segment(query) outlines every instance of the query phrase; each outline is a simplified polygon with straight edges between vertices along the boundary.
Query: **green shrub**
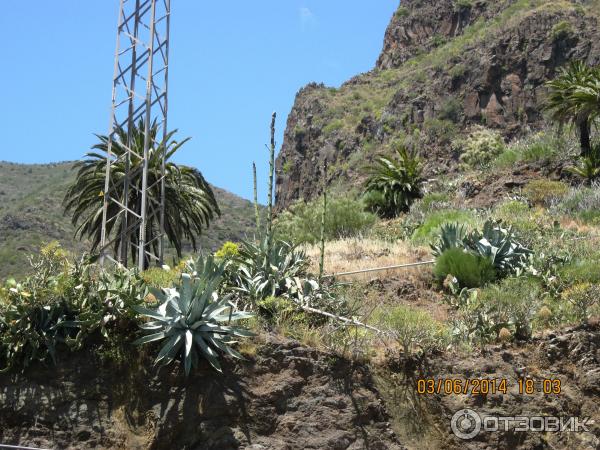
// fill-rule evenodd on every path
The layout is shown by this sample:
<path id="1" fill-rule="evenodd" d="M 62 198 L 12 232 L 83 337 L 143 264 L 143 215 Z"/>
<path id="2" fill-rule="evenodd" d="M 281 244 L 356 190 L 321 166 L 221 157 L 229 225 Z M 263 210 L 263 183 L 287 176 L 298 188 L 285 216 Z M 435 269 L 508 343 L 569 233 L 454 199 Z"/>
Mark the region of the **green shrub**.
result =
<path id="1" fill-rule="evenodd" d="M 574 33 L 573 27 L 570 22 L 564 20 L 555 24 L 552 29 L 551 35 L 554 40 L 558 40 L 563 39 Z"/>
<path id="2" fill-rule="evenodd" d="M 453 334 L 457 340 L 475 342 L 483 345 L 498 339 L 501 329 L 508 329 L 517 339 L 528 340 L 532 334 L 532 323 L 542 303 L 541 287 L 538 281 L 531 277 L 506 278 L 499 284 L 490 284 L 471 297 L 471 301 L 464 303 L 457 313 L 453 323 Z"/>
<path id="3" fill-rule="evenodd" d="M 583 259 L 574 261 L 570 264 L 563 267 L 559 272 L 559 276 L 563 284 L 567 286 L 585 283 L 591 283 L 596 284 L 600 283 L 600 260 L 595 258 L 593 259 Z"/>
<path id="4" fill-rule="evenodd" d="M 490 162 L 503 152 L 505 148 L 505 144 L 502 137 L 497 131 L 478 126 L 476 126 L 467 139 L 456 144 L 462 151 L 460 157 L 461 166 L 465 169 L 474 169 L 488 166 Z"/>
<path id="5" fill-rule="evenodd" d="M 590 187 L 585 187 L 573 188 L 565 195 L 551 208 L 551 212 L 570 216 L 578 218 L 588 223 L 600 223 L 600 185 L 595 185 Z"/>
<path id="6" fill-rule="evenodd" d="M 495 279 L 496 273 L 492 262 L 487 258 L 467 252 L 459 248 L 452 248 L 443 252 L 436 260 L 434 271 L 435 276 L 441 281 L 450 275 L 456 278 L 461 287 L 471 288 L 480 287 Z"/>
<path id="7" fill-rule="evenodd" d="M 470 210 L 450 209 L 446 209 L 447 210 L 434 211 L 428 214 L 424 219 L 422 224 L 416 229 L 411 238 L 412 241 L 418 244 L 427 244 L 439 233 L 442 225 L 455 222 L 464 224 L 468 227 L 474 227 L 480 222 L 474 211 Z"/>
<path id="8" fill-rule="evenodd" d="M 409 15 L 410 13 L 409 11 L 406 7 L 402 6 L 401 6 L 396 10 L 395 15 L 398 17 L 405 17 Z"/>
<path id="9" fill-rule="evenodd" d="M 235 257 L 239 254 L 239 248 L 238 244 L 228 241 L 223 244 L 221 248 L 215 252 L 215 258 L 222 260 L 226 260 L 231 259 Z"/>
<path id="10" fill-rule="evenodd" d="M 442 226 L 437 242 L 430 244 L 433 255 L 439 258 L 446 250 L 457 248 L 476 256 L 480 256 L 488 259 L 497 272 L 498 276 L 505 276 L 516 272 L 524 266 L 532 251 L 528 249 L 519 242 L 511 230 L 502 227 L 492 220 L 487 220 L 484 224 L 482 231 L 476 229 L 468 233 L 464 226 L 457 224 L 446 224 Z"/>
<path id="11" fill-rule="evenodd" d="M 509 168 L 520 162 L 526 162 L 530 163 L 537 162 L 546 162 L 558 159 L 570 153 L 570 141 L 550 131 L 542 131 L 528 136 L 525 138 L 512 143 L 500 154 L 496 158 L 493 163 L 494 167 Z"/>
<path id="12" fill-rule="evenodd" d="M 455 123 L 459 122 L 461 116 L 463 111 L 463 106 L 459 99 L 455 97 L 450 97 L 443 103 L 440 109 L 439 114 L 440 119 L 447 120 L 451 121 Z M 456 134 L 456 129 L 453 129 L 454 135 Z"/>
<path id="13" fill-rule="evenodd" d="M 580 322 L 587 321 L 591 315 L 593 308 L 599 304 L 600 298 L 600 285 L 588 283 L 579 283 L 565 290 L 562 294 L 562 299 L 570 303 L 573 307 L 575 319 Z"/>
<path id="14" fill-rule="evenodd" d="M 392 308 L 387 308 L 378 314 L 379 319 L 395 338 L 402 347 L 405 353 L 412 354 L 419 350 L 424 353 L 429 353 L 445 349 L 449 343 L 449 334 L 447 328 L 441 323 L 435 320 L 426 312 L 415 308 L 400 305 Z"/>
<path id="15" fill-rule="evenodd" d="M 440 145 L 450 144 L 456 136 L 458 132 L 458 127 L 454 122 L 458 121 L 460 113 L 459 106 L 451 99 L 446 103 L 444 104 L 440 113 L 444 117 L 439 119 L 427 119 L 423 124 L 423 130 L 431 141 L 435 142 Z M 447 114 L 451 117 L 446 117 Z"/>
<path id="16" fill-rule="evenodd" d="M 155 267 L 142 271 L 141 277 L 148 287 L 158 288 L 156 289 L 171 287 L 174 282 L 178 279 L 181 273 L 180 270 Z"/>
<path id="17" fill-rule="evenodd" d="M 57 244 L 41 248 L 39 255 L 31 259 L 33 274 L 18 283 L 14 280 L 8 281 L 7 298 L 0 306 L 0 367 L 8 369 L 15 367 L 25 368 L 35 362 L 55 362 L 57 353 L 81 348 L 90 336 L 101 336 L 98 353 L 102 353 L 103 347 L 114 345 L 114 337 L 134 316 L 132 307 L 142 303 L 147 293 L 146 285 L 135 272 L 118 267 L 111 271 L 98 268 L 84 261 L 73 263 L 69 262 L 64 251 Z"/>
<path id="18" fill-rule="evenodd" d="M 335 119 L 330 122 L 323 128 L 323 132 L 325 135 L 329 135 L 338 130 L 342 128 L 343 128 L 344 124 L 342 120 L 340 119 Z"/>
<path id="19" fill-rule="evenodd" d="M 357 236 L 367 231 L 377 220 L 376 214 L 364 211 L 365 207 L 363 202 L 347 197 L 334 197 L 328 197 L 327 211 L 325 223 L 325 236 L 327 240 L 331 240 Z M 318 199 L 310 202 L 298 202 L 278 216 L 275 223 L 275 232 L 277 237 L 286 240 L 291 240 L 297 244 L 318 242 L 320 238 L 321 215 L 322 209 L 321 205 L 322 200 Z"/>
<path id="20" fill-rule="evenodd" d="M 459 78 L 463 76 L 466 73 L 467 69 L 465 65 L 463 64 L 456 64 L 452 66 L 448 72 L 451 77 L 454 78 Z"/>
<path id="21" fill-rule="evenodd" d="M 524 193 L 531 202 L 532 203 L 537 205 L 550 206 L 568 194 L 569 190 L 569 186 L 562 182 L 544 179 L 537 179 L 528 183 L 523 190 Z"/>
<path id="22" fill-rule="evenodd" d="M 523 277 L 505 279 L 498 285 L 490 285 L 481 291 L 478 297 L 479 302 L 486 305 L 488 313 L 496 328 L 504 327 L 514 330 L 515 337 L 522 339 L 529 339 L 532 334 L 532 321 L 540 307 L 542 299 L 540 286 L 538 281 L 532 278 Z"/>
<path id="23" fill-rule="evenodd" d="M 456 11 L 460 11 L 462 9 L 469 9 L 473 7 L 473 0 L 455 0 L 454 3 L 454 8 Z"/>

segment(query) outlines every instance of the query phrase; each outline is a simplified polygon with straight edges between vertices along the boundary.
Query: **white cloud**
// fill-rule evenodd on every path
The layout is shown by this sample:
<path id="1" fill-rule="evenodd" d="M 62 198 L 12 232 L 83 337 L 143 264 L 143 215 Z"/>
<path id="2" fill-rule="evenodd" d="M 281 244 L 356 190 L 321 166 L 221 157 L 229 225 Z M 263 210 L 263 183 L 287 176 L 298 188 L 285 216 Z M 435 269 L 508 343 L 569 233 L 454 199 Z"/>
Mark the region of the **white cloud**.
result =
<path id="1" fill-rule="evenodd" d="M 316 24 L 316 18 L 314 14 L 310 9 L 306 7 L 303 7 L 299 9 L 299 15 L 301 24 L 304 29 L 307 28 Z"/>

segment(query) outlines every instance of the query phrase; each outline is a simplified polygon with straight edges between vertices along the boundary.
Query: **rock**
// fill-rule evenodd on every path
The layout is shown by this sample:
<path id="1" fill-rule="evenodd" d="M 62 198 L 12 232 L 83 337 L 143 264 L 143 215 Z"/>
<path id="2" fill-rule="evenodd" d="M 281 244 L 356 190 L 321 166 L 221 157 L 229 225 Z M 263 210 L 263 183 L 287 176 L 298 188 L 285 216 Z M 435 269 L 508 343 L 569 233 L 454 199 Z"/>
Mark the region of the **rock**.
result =
<path id="1" fill-rule="evenodd" d="M 382 51 L 375 68 L 370 72 L 354 77 L 337 90 L 313 83 L 300 90 L 288 119 L 282 147 L 277 160 L 276 209 L 280 211 L 299 199 L 310 200 L 320 195 L 322 188 L 321 168 L 325 160 L 329 163 L 328 185 L 341 184 L 360 186 L 365 180 L 364 166 L 378 154 L 388 151 L 392 142 L 412 134 L 415 127 L 422 131 L 415 147 L 423 153 L 426 177 L 431 178 L 456 171 L 459 158 L 452 146 L 452 137 L 443 131 L 450 121 L 460 134 L 466 135 L 474 123 L 496 128 L 508 140 L 546 126 L 541 107 L 546 94 L 545 83 L 556 76 L 560 68 L 573 59 L 582 59 L 593 65 L 600 63 L 599 25 L 597 15 L 587 12 L 580 1 L 570 0 L 571 8 L 556 0 L 549 0 L 547 7 L 517 5 L 512 1 L 473 1 L 471 6 L 457 6 L 454 0 L 404 0 L 387 27 Z M 466 192 L 469 207 L 485 207 L 504 198 L 504 194 L 521 186 L 537 175 L 560 177 L 563 168 L 540 165 L 526 170 L 508 180 L 494 178 L 481 189 Z M 578 33 L 556 37 L 552 27 L 565 21 Z M 483 23 L 484 38 L 464 37 L 475 22 Z M 428 54 L 448 40 L 459 49 Z M 396 79 L 392 76 L 397 69 L 403 75 Z M 420 73 L 420 77 L 405 79 L 412 73 Z M 372 98 L 377 98 L 381 105 L 374 106 Z M 404 64 L 412 58 L 409 69 Z M 446 110 L 448 104 L 454 105 L 450 111 Z"/>

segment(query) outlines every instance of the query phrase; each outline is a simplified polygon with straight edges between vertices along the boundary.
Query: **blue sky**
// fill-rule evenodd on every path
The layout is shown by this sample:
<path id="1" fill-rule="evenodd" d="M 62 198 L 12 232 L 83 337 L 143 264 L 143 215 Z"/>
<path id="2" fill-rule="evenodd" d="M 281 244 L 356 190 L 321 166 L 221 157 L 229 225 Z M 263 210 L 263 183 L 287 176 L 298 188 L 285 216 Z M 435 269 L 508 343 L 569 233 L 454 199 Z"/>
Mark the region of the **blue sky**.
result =
<path id="1" fill-rule="evenodd" d="M 179 137 L 193 137 L 174 158 L 178 162 L 198 167 L 211 183 L 247 198 L 252 196 L 251 162 L 257 160 L 262 201 L 266 198 L 265 185 L 267 152 L 264 145 L 269 139 L 269 121 L 272 110 L 278 113 L 278 149 L 282 141 L 283 130 L 297 90 L 312 80 L 336 87 L 352 76 L 372 68 L 381 49 L 384 31 L 399 0 L 284 0 L 226 1 L 172 0 L 172 23 L 169 114 L 169 128 L 179 128 Z M 105 134 L 108 130 L 111 84 L 118 4 L 117 0 L 8 1 L 0 16 L 0 29 L 3 33 L 0 105 L 0 160 L 27 163 L 40 163 L 79 159 L 96 142 L 93 133 Z"/>

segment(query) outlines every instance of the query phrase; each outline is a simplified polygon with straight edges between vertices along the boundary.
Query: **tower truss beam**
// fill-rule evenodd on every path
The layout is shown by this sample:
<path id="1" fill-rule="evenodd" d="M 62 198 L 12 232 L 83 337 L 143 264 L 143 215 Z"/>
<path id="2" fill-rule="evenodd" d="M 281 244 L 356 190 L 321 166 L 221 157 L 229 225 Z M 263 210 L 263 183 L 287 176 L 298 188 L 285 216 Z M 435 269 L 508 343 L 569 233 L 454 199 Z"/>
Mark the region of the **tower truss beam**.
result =
<path id="1" fill-rule="evenodd" d="M 106 258 L 128 266 L 129 252 L 135 251 L 138 269 L 143 270 L 151 262 L 163 263 L 164 257 L 165 169 L 165 145 L 161 146 L 167 135 L 169 51 L 170 20 L 171 12 L 170 0 L 120 0 L 114 67 L 109 133 L 108 138 L 100 243 L 100 260 L 103 264 Z M 160 149 L 161 176 L 149 185 L 149 159 Z M 133 141 L 133 129 L 143 120 L 144 125 L 142 149 Z M 149 198 L 160 199 L 159 205 L 150 203 Z M 126 169 L 117 175 L 117 164 Z M 153 123 L 158 129 L 155 135 L 152 129 Z"/>

